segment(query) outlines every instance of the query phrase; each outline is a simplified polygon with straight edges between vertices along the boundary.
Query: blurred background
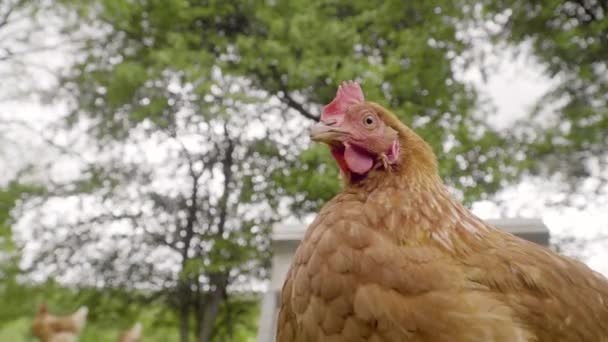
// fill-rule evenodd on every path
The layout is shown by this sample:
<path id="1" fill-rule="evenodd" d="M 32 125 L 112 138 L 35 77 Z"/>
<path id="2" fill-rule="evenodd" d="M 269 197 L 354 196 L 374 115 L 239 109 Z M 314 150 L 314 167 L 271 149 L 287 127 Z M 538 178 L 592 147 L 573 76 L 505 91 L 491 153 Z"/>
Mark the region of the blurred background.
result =
<path id="1" fill-rule="evenodd" d="M 439 158 L 442 176 L 455 194 L 483 218 L 541 218 L 551 233 L 551 248 L 580 259 L 608 275 L 608 149 L 608 3 L 601 0 L 430 0 L 426 1 L 300 0 L 81 0 L 0 0 L 0 341 L 33 341 L 29 327 L 39 304 L 46 301 L 52 313 L 66 314 L 85 304 L 91 312 L 81 341 L 116 341 L 119 331 L 140 320 L 144 325 L 144 341 L 255 341 L 260 317 L 260 299 L 267 287 L 270 269 L 272 228 L 279 224 L 305 224 L 321 205 L 340 190 L 338 171 L 326 148 L 310 143 L 307 130 L 343 80 L 357 79 L 369 98 L 388 107 L 432 144 Z"/>

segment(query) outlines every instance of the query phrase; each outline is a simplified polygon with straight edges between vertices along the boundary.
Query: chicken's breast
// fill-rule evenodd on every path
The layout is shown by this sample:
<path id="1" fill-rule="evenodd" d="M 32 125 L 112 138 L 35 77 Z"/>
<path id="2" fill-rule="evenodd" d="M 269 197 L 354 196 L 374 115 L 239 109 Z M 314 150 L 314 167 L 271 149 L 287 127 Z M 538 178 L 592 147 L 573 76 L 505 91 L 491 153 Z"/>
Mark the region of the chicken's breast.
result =
<path id="1" fill-rule="evenodd" d="M 440 198 L 423 197 L 417 201 L 398 197 L 399 192 L 383 191 L 366 196 L 355 193 L 343 193 L 327 204 L 310 227 L 297 251 L 282 292 L 278 328 L 278 341 L 599 341 L 608 338 L 608 323 L 607 290 L 605 280 L 580 263 L 557 255 L 539 246 L 486 226 L 457 203 L 449 201 L 434 207 L 433 202 L 441 203 Z M 416 207 L 425 201 L 427 209 Z M 440 220 L 435 211 L 445 213 Z M 441 199 L 449 199 L 449 195 L 442 194 Z"/>

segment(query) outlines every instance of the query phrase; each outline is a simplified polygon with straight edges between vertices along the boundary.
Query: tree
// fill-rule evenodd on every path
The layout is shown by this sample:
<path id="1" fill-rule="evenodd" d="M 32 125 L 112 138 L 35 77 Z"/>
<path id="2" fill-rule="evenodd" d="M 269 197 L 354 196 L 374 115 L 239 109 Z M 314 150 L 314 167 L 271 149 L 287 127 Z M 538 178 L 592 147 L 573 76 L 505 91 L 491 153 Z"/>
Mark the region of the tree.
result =
<path id="1" fill-rule="evenodd" d="M 603 186 L 597 186 L 599 194 L 608 182 L 608 174 L 596 171 L 608 169 L 608 155 L 605 150 L 608 140 L 608 76 L 608 4 L 602 0 L 536 1 L 504 0 L 488 0 L 481 3 L 479 19 L 493 22 L 489 35 L 497 45 L 531 43 L 533 55 L 541 62 L 547 76 L 555 80 L 555 86 L 539 101 L 530 118 L 523 123 L 525 140 L 528 144 L 529 167 L 533 173 L 544 175 L 559 172 L 572 185 L 568 192 L 578 192 L 583 181 L 591 177 L 601 179 Z"/>
<path id="2" fill-rule="evenodd" d="M 25 293 L 26 291 L 18 281 L 17 277 L 21 272 L 19 265 L 19 251 L 13 239 L 11 227 L 13 220 L 11 214 L 13 210 L 25 197 L 40 193 L 41 189 L 37 187 L 29 185 L 21 184 L 17 181 L 12 181 L 0 189 L 0 280 L 0 297 L 5 304 L 0 311 L 0 323 L 7 323 L 12 318 L 28 312 L 29 307 L 19 307 L 11 306 L 10 302 L 16 299 L 20 299 L 26 297 Z"/>
<path id="3" fill-rule="evenodd" d="M 512 139 L 508 134 L 494 131 L 484 121 L 485 114 L 477 101 L 475 90 L 454 78 L 454 68 L 465 62 L 461 55 L 468 46 L 456 35 L 456 25 L 463 17 L 459 2 L 439 1 L 406 4 L 399 1 L 277 1 L 270 7 L 254 1 L 255 8 L 248 9 L 245 5 L 235 6 L 247 19 L 236 29 L 218 28 L 231 38 L 219 55 L 227 55 L 227 68 L 252 79 L 255 85 L 273 94 L 292 111 L 315 121 L 322 104 L 328 103 L 335 95 L 336 87 L 342 80 L 354 78 L 362 82 L 367 96 L 382 103 L 399 115 L 404 122 L 412 126 L 431 144 L 440 156 L 440 172 L 447 181 L 461 191 L 462 197 L 468 202 L 493 193 L 518 175 L 517 160 L 511 159 L 506 142 Z M 325 173 L 312 174 L 298 170 L 317 169 L 320 162 L 329 160 L 325 148 L 317 146 L 308 150 L 296 164 L 300 166 L 284 178 L 285 187 L 303 196 L 304 201 L 296 203 L 308 211 L 334 194 L 336 187 L 328 187 Z M 255 15 L 245 16 L 252 11 Z"/>
<path id="4" fill-rule="evenodd" d="M 253 280 L 266 277 L 270 226 L 285 216 L 308 214 L 339 190 L 338 173 L 324 147 L 307 147 L 305 125 L 317 119 L 321 106 L 331 100 L 340 81 L 353 78 L 361 81 L 368 97 L 387 105 L 425 137 L 440 155 L 441 172 L 468 202 L 494 192 L 519 174 L 509 151 L 508 136 L 492 130 L 484 121 L 484 112 L 477 110 L 475 91 L 455 78 L 452 70 L 466 47 L 456 36 L 455 23 L 463 16 L 457 5 L 449 1 L 428 2 L 304 1 L 217 1 L 155 0 L 143 1 L 101 0 L 91 7 L 89 2 L 62 1 L 78 9 L 82 24 L 97 29 L 80 51 L 81 58 L 65 76 L 58 97 L 71 99 L 71 109 L 61 133 L 80 138 L 71 146 L 79 156 L 74 176 L 48 174 L 49 194 L 27 204 L 41 209 L 23 219 L 32 224 L 43 245 L 32 265 L 39 273 L 52 266 L 60 278 L 103 287 L 127 287 L 143 289 L 165 299 L 180 316 L 181 341 L 188 341 L 194 330 L 200 342 L 229 329 L 213 329 L 226 320 L 239 291 Z M 75 162 L 74 155 L 58 164 Z"/>
<path id="5" fill-rule="evenodd" d="M 0 1 L 0 81 L 0 141 L 0 162 L 3 166 L 3 171 L 0 177 L 0 302 L 4 303 L 0 311 L 0 331 L 17 318 L 30 315 L 41 291 L 34 296 L 30 293 L 31 288 L 18 277 L 24 274 L 20 264 L 22 253 L 21 246 L 14 238 L 13 224 L 19 219 L 17 209 L 30 198 L 44 194 L 43 187 L 37 185 L 31 176 L 32 167 L 20 152 L 27 149 L 27 135 L 23 135 L 24 131 L 29 134 L 33 129 L 18 116 L 10 112 L 10 107 L 21 100 L 34 98 L 39 95 L 45 82 L 38 78 L 37 82 L 32 82 L 33 74 L 43 72 L 47 75 L 54 72 L 49 66 L 35 61 L 35 55 L 59 49 L 59 43 L 48 43 L 45 37 L 53 37 L 57 32 L 49 25 L 50 18 L 43 13 L 51 8 L 50 1 L 12 0 Z"/>
<path id="6" fill-rule="evenodd" d="M 278 154 L 283 144 L 266 140 L 265 136 L 277 136 L 276 129 L 262 126 L 264 120 L 280 125 L 282 119 L 271 106 L 258 103 L 255 94 L 244 95 L 242 89 L 247 83 L 218 75 L 208 82 L 212 90 L 203 98 L 192 92 L 192 85 L 180 82 L 177 74 L 165 73 L 166 78 L 161 78 L 138 90 L 136 103 L 152 102 L 154 108 L 144 105 L 138 109 L 124 104 L 99 103 L 99 97 L 79 102 L 77 122 L 88 122 L 82 129 L 95 133 L 97 138 L 82 152 L 95 155 L 92 160 L 81 161 L 82 173 L 76 177 L 59 182 L 49 179 L 53 185 L 46 197 L 30 202 L 31 208 L 40 207 L 39 215 L 29 220 L 44 246 L 33 263 L 34 271 L 41 273 L 51 264 L 62 272 L 66 281 L 87 275 L 86 279 L 77 281 L 83 285 L 146 290 L 154 299 L 163 298 L 180 316 L 182 341 L 187 341 L 194 331 L 200 341 L 208 341 L 214 334 L 214 325 L 221 309 L 232 311 L 244 304 L 238 294 L 239 288 L 247 289 L 249 280 L 263 278 L 269 258 L 269 228 L 277 219 L 278 189 L 262 176 L 283 166 Z M 107 87 L 108 96 L 126 84 L 121 81 L 111 85 L 104 83 L 109 74 L 93 73 L 86 76 L 93 88 Z M 59 204 L 81 214 L 57 217 L 48 207 L 49 203 Z M 256 135 L 248 134 L 245 128 L 257 124 L 261 129 Z M 84 97 L 89 89 L 81 83 L 79 90 Z M 72 208 L 69 203 L 76 195 L 78 199 Z M 88 110 L 92 121 L 84 119 Z M 260 117 L 256 111 L 270 113 Z M 229 288 L 237 294 L 231 299 Z"/>
<path id="7" fill-rule="evenodd" d="M 5 0 L 0 3 L 0 79 L 2 79 L 0 102 L 9 101 L 19 99 L 40 97 L 42 91 L 55 79 L 57 63 L 53 61 L 54 53 L 61 51 L 71 51 L 79 37 L 76 35 L 69 37 L 61 34 L 61 28 L 67 28 L 72 22 L 69 15 L 72 11 L 53 0 Z"/>
<path id="8" fill-rule="evenodd" d="M 521 145 L 518 149 L 527 156 L 527 161 L 522 165 L 530 176 L 553 180 L 553 187 L 558 188 L 566 195 L 560 200 L 547 203 L 553 206 L 585 207 L 595 202 L 600 208 L 608 196 L 608 155 L 605 148 L 608 143 L 608 31 L 608 2 L 600 0 L 571 0 L 565 1 L 549 0 L 537 1 L 503 0 L 484 0 L 470 3 L 469 20 L 477 26 L 486 28 L 488 36 L 497 48 L 514 47 L 518 53 L 530 47 L 533 56 L 541 65 L 546 76 L 552 80 L 553 86 L 538 102 L 533 110 L 513 130 Z M 585 251 L 594 250 L 593 245 L 602 246 L 608 236 L 602 233 L 586 238 L 574 237 L 569 233 L 564 236 L 556 236 L 554 245 L 561 251 L 579 258 L 587 258 Z"/>

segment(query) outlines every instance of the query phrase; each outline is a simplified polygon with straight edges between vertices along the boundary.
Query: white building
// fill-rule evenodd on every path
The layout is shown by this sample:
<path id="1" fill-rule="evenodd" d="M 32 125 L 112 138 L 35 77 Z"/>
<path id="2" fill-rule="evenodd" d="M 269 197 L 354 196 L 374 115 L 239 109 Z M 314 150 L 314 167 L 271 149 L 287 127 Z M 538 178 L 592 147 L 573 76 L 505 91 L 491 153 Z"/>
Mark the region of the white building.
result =
<path id="1" fill-rule="evenodd" d="M 276 227 L 274 231 L 272 244 L 273 254 L 271 277 L 268 291 L 263 297 L 258 334 L 258 342 L 269 342 L 274 341 L 275 325 L 278 312 L 279 296 L 282 286 L 296 249 L 306 230 L 305 226 L 300 225 L 298 226 L 282 226 Z M 499 220 L 487 220 L 488 223 L 498 228 L 509 232 L 520 237 L 545 246 L 549 245 L 549 231 L 540 219 L 501 219 Z"/>

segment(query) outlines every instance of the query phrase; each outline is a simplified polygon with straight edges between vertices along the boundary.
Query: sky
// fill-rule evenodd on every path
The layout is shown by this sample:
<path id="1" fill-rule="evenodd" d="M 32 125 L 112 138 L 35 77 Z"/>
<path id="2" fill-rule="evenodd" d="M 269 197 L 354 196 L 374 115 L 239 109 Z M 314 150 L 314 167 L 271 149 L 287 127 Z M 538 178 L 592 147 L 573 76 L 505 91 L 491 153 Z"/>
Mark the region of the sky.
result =
<path id="1" fill-rule="evenodd" d="M 560 236 L 567 232 L 580 237 L 592 237 L 602 231 L 608 221 L 608 213 L 604 209 L 607 202 L 606 198 L 593 197 L 590 201 L 583 203 L 582 208 L 558 206 L 549 207 L 544 204 L 549 200 L 563 196 L 550 180 L 526 179 L 519 184 L 503 190 L 498 195 L 506 204 L 503 208 L 490 201 L 477 202 L 473 206 L 473 211 L 482 218 L 519 217 L 541 218 L 553 235 Z M 540 67 L 529 54 L 521 54 L 516 58 L 512 58 L 508 50 L 493 56 L 489 62 L 499 67 L 484 81 L 478 69 L 474 67 L 464 73 L 459 74 L 461 78 L 476 85 L 481 94 L 491 100 L 497 111 L 490 116 L 491 125 L 505 130 L 516 119 L 523 117 L 540 96 L 552 86 L 553 82 L 542 74 Z M 12 170 L 33 161 L 39 162 L 50 161 L 58 156 L 40 136 L 46 126 L 53 122 L 66 108 L 60 104 L 52 106 L 42 103 L 36 98 L 27 97 L 0 102 L 0 120 L 22 120 L 35 128 L 37 133 L 16 126 L 12 129 L 4 132 L 1 137 L 17 143 L 2 151 L 0 183 L 10 178 Z M 579 252 L 591 267 L 608 275 L 608 242 L 599 243 L 589 245 L 588 250 Z M 74 57 L 64 50 L 58 52 L 30 55 L 28 60 L 35 64 L 42 62 L 48 68 L 56 70 Z M 47 72 L 40 68 L 30 69 L 29 80 L 32 85 L 44 86 L 53 85 L 54 79 Z M 7 77 L 0 84 L 0 99 L 14 90 L 16 85 Z M 0 64 L 0 73 L 10 71 L 10 66 Z M 54 39 L 47 32 L 44 39 Z M 58 170 L 59 174 L 71 170 Z"/>

